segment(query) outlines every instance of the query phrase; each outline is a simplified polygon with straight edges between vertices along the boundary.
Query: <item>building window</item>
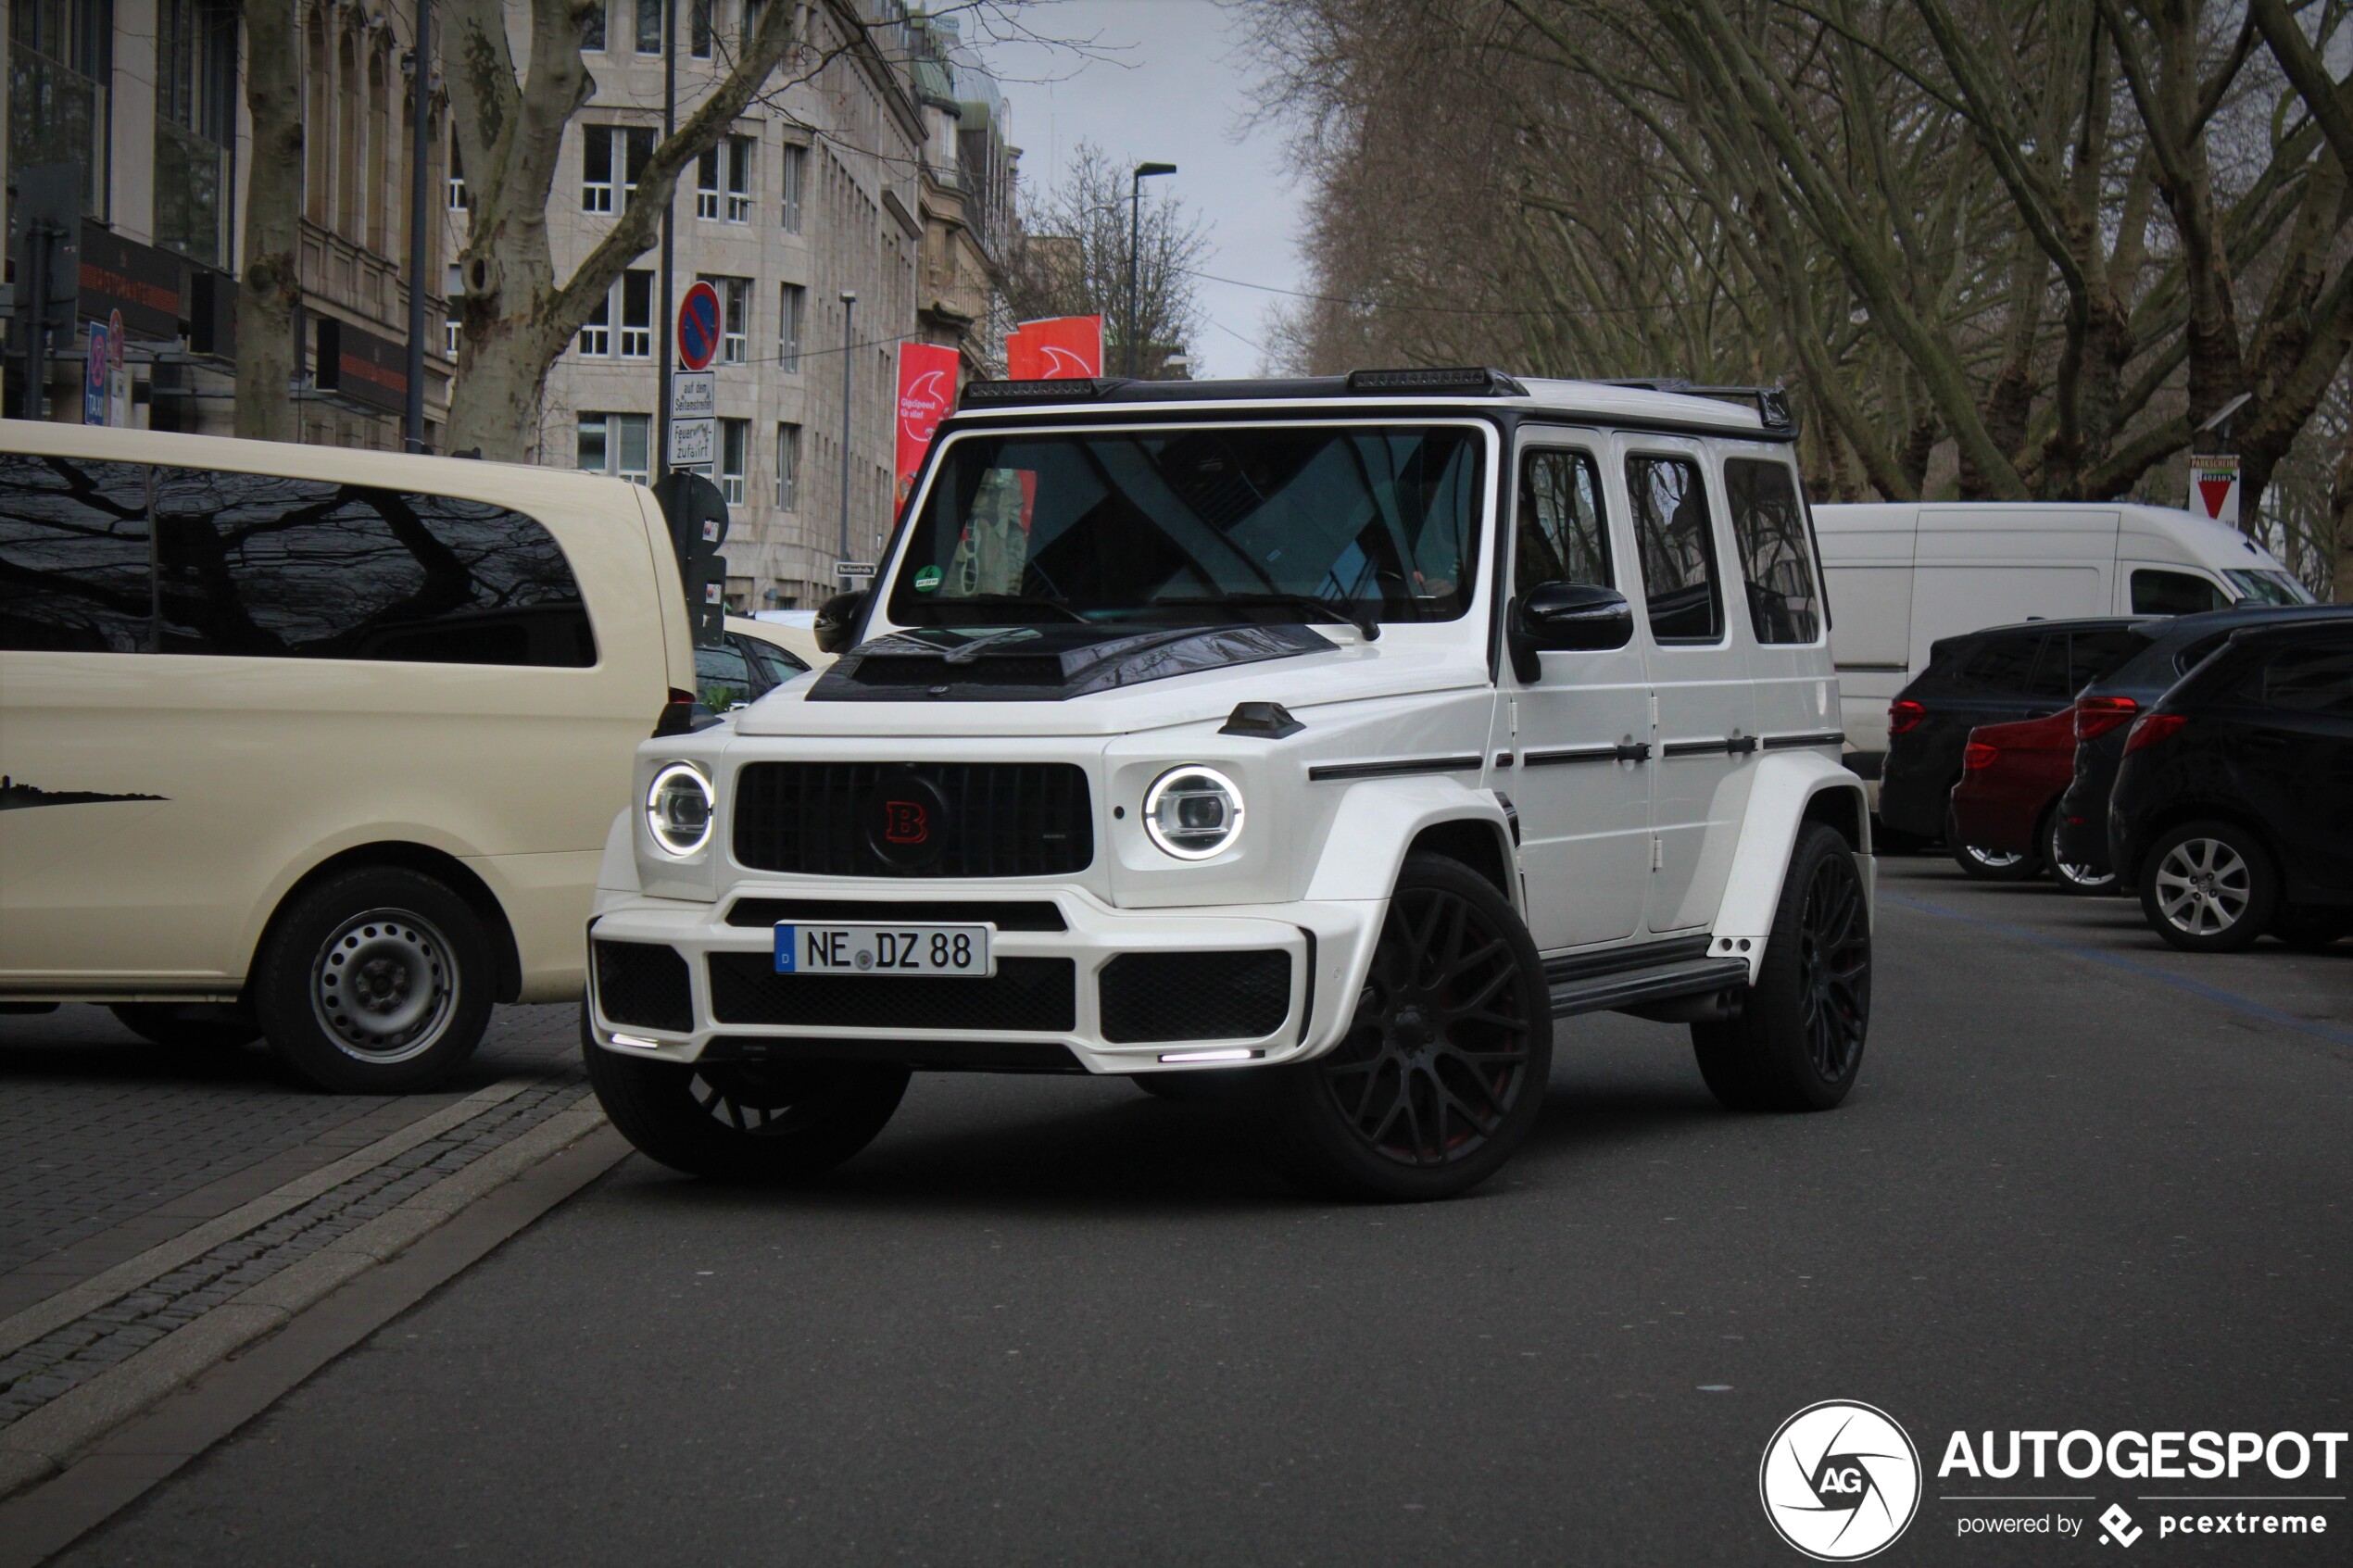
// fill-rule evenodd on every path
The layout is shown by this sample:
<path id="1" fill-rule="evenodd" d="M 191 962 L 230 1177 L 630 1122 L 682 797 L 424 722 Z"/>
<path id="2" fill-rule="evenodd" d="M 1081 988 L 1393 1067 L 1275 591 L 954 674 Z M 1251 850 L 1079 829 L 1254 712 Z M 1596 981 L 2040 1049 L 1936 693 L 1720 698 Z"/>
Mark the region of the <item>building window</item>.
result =
<path id="1" fill-rule="evenodd" d="M 716 221 L 724 216 L 729 222 L 749 223 L 752 207 L 750 172 L 753 140 L 745 136 L 729 136 L 698 156 L 697 169 L 697 218 Z"/>
<path id="2" fill-rule="evenodd" d="M 635 50 L 643 55 L 660 55 L 663 49 L 665 0 L 635 0 Z"/>
<path id="3" fill-rule="evenodd" d="M 453 128 L 448 145 L 446 188 L 446 204 L 448 210 L 464 210 L 469 207 L 469 201 L 460 157 L 459 144 Z"/>
<path id="4" fill-rule="evenodd" d="M 783 373 L 796 374 L 799 371 L 806 291 L 802 285 L 787 282 L 780 285 L 779 335 L 777 347 L 778 370 Z"/>
<path id="5" fill-rule="evenodd" d="M 654 147 L 654 131 L 648 127 L 591 125 L 584 129 L 583 154 L 582 211 L 608 214 L 616 210 L 616 190 L 619 206 L 624 206 L 633 195 L 644 168 Z"/>
<path id="6" fill-rule="evenodd" d="M 445 355 L 453 360 L 459 358 L 462 333 L 460 308 L 463 295 L 463 269 L 455 263 L 447 265 L 445 291 Z"/>
<path id="7" fill-rule="evenodd" d="M 82 173 L 84 210 L 94 216 L 106 216 L 110 143 L 113 8 L 106 0 L 18 0 L 10 8 L 10 112 L 7 137 L 8 169 L 19 169 L 52 162 L 74 164 Z"/>
<path id="8" fill-rule="evenodd" d="M 764 15 L 765 0 L 743 0 L 741 10 L 741 23 L 740 37 L 743 44 L 747 46 L 756 35 Z"/>
<path id="9" fill-rule="evenodd" d="M 576 342 L 576 349 L 581 356 L 601 358 L 610 354 L 611 295 L 609 290 L 607 295 L 598 302 L 580 331 Z"/>
<path id="10" fill-rule="evenodd" d="M 584 22 L 581 48 L 585 52 L 603 52 L 608 48 L 606 6 L 603 0 L 597 0 Z"/>
<path id="11" fill-rule="evenodd" d="M 623 358 L 648 359 L 653 354 L 653 272 L 649 270 L 632 269 L 624 272 L 622 282 L 622 295 L 620 357 Z"/>
<path id="12" fill-rule="evenodd" d="M 740 507 L 745 504 L 749 421 L 742 419 L 723 419 L 718 421 L 719 447 L 719 481 L 724 495 L 729 507 Z"/>
<path id="13" fill-rule="evenodd" d="M 749 350 L 751 279 L 718 277 L 711 279 L 721 295 L 723 337 L 720 357 L 721 363 L 740 365 L 749 362 Z"/>
<path id="14" fill-rule="evenodd" d="M 797 506 L 798 477 L 800 440 L 800 426 L 779 422 L 776 432 L 775 505 L 778 510 L 787 512 L 795 510 Z"/>
<path id="15" fill-rule="evenodd" d="M 784 232 L 797 234 L 802 232 L 802 202 L 807 157 L 807 147 L 788 143 L 780 149 L 781 179 L 781 225 Z"/>
<path id="16" fill-rule="evenodd" d="M 749 224 L 752 212 L 752 187 L 751 169 L 754 141 L 748 136 L 729 136 L 724 144 L 727 221 Z"/>
<path id="17" fill-rule="evenodd" d="M 649 478 L 650 418 L 643 414 L 610 413 L 584 413 L 579 416 L 576 466 L 585 471 L 610 473 L 641 484 Z"/>
<path id="18" fill-rule="evenodd" d="M 223 238 L 237 104 L 237 15 L 224 0 L 157 0 L 154 230 L 157 244 L 210 266 L 220 266 L 226 253 Z"/>
<path id="19" fill-rule="evenodd" d="M 690 0 L 690 41 L 692 56 L 697 58 L 710 59 L 712 50 L 713 26 L 713 0 Z"/>

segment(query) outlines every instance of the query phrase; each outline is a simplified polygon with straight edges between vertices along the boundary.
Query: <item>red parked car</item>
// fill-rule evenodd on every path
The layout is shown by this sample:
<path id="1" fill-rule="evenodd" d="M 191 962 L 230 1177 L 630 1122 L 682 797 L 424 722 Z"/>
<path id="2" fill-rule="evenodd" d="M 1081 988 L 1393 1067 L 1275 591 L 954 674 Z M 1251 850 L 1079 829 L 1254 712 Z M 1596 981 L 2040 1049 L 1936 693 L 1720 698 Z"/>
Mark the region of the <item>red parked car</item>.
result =
<path id="1" fill-rule="evenodd" d="M 2066 861 L 2057 852 L 2053 839 L 2058 823 L 2058 801 L 2073 779 L 2077 728 L 2073 708 L 2043 718 L 1976 727 L 1969 734 L 1960 782 L 1953 787 L 1950 797 L 1957 835 L 1955 860 L 1970 875 L 1988 880 L 2026 880 L 2048 871 L 2062 886 L 2082 893 L 2108 892 L 2115 885 L 2114 872 Z"/>

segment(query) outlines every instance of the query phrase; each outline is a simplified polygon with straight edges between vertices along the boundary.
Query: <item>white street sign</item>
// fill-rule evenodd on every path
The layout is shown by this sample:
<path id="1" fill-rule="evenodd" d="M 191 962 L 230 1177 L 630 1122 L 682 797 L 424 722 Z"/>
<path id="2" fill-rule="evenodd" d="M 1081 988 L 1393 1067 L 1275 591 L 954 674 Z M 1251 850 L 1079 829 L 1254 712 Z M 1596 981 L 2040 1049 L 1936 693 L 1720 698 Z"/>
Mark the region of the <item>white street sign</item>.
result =
<path id="1" fill-rule="evenodd" d="M 875 575 L 875 564 L 871 562 L 856 562 L 845 561 L 837 564 L 837 575 L 845 582 L 870 580 Z"/>
<path id="2" fill-rule="evenodd" d="M 715 371 L 675 371 L 672 378 L 672 416 L 673 420 L 711 418 L 715 412 Z"/>
<path id="3" fill-rule="evenodd" d="M 692 419 L 673 419 L 671 424 L 669 463 L 673 468 L 707 467 L 714 462 L 716 420 L 707 417 Z"/>

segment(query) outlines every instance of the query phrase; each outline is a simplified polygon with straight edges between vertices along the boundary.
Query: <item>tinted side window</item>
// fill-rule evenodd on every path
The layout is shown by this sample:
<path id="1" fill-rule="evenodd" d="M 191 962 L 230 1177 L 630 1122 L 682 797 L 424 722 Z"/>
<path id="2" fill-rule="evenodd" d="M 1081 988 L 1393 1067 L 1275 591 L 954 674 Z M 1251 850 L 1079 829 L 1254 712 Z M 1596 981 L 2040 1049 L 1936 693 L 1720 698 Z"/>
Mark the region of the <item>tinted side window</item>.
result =
<path id="1" fill-rule="evenodd" d="M 534 519 L 504 508 L 468 500 L 272 476 L 159 467 L 155 470 L 165 651 L 474 664 L 584 666 L 595 663 L 594 638 L 576 583 L 553 537 Z"/>
<path id="2" fill-rule="evenodd" d="M 1819 614 L 1805 518 L 1791 470 L 1780 462 L 1734 458 L 1725 462 L 1725 478 L 1735 539 L 1741 557 L 1752 627 L 1758 642 L 1766 644 L 1802 644 L 1814 642 L 1819 633 Z"/>
<path id="3" fill-rule="evenodd" d="M 2276 653 L 2260 673 L 2259 699 L 2266 707 L 2297 712 L 2353 718 L 2353 643 L 2285 648 Z"/>
<path id="4" fill-rule="evenodd" d="M 735 640 L 771 684 L 781 684 L 808 670 L 809 666 L 791 652 L 776 645 L 754 637 L 742 637 Z"/>
<path id="5" fill-rule="evenodd" d="M 0 649 L 131 653 L 145 651 L 150 644 L 153 594 L 144 465 L 74 461 L 56 458 L 0 454 Z"/>
<path id="6" fill-rule="evenodd" d="M 752 677 L 744 655 L 730 644 L 697 646 L 695 653 L 698 689 L 704 703 L 715 711 L 724 711 L 750 701 L 754 696 Z"/>
<path id="7" fill-rule="evenodd" d="M 2131 581 L 2132 607 L 2134 613 L 2165 615 L 2195 613 L 2225 607 L 2226 602 L 2218 587 L 2200 576 L 2183 572 L 2141 569 L 2133 571 Z"/>
<path id="8" fill-rule="evenodd" d="M 2070 672 L 2066 690 L 2070 695 L 2097 681 L 2103 680 L 2147 646 L 2145 639 L 2125 628 L 2073 633 L 2070 638 Z"/>
<path id="9" fill-rule="evenodd" d="M 1983 693 L 2009 696 L 2024 695 L 2030 692 L 2039 653 L 2045 639 L 2040 633 L 1993 638 L 1977 646 L 1961 667 L 1954 683 L 1957 688 Z"/>
<path id="10" fill-rule="evenodd" d="M 1653 636 L 1658 643 L 1712 643 L 1721 639 L 1724 624 L 1717 581 L 1714 538 L 1701 471 L 1694 462 L 1680 457 L 1633 456 L 1627 461 L 1627 479 Z"/>
<path id="11" fill-rule="evenodd" d="M 1597 465 L 1588 453 L 1566 450 L 1534 450 L 1526 454 L 1520 471 L 1514 591 L 1522 592 L 1549 582 L 1613 586 Z"/>

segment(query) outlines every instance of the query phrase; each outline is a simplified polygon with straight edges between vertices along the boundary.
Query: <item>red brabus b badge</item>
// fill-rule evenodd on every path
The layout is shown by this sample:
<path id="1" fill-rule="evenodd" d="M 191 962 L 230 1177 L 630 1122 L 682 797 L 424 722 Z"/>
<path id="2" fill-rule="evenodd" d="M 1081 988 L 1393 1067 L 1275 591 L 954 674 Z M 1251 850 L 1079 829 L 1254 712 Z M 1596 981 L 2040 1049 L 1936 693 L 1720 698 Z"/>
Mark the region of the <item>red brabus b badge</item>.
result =
<path id="1" fill-rule="evenodd" d="M 860 823 L 867 847 L 887 866 L 901 872 L 916 872 L 933 865 L 948 848 L 954 823 L 948 802 L 937 782 L 914 768 L 902 766 L 888 769 L 866 792 L 860 807 Z"/>
<path id="2" fill-rule="evenodd" d="M 904 799 L 887 798 L 882 802 L 883 837 L 890 844 L 912 847 L 926 844 L 930 830 L 930 812 L 923 802 Z"/>

